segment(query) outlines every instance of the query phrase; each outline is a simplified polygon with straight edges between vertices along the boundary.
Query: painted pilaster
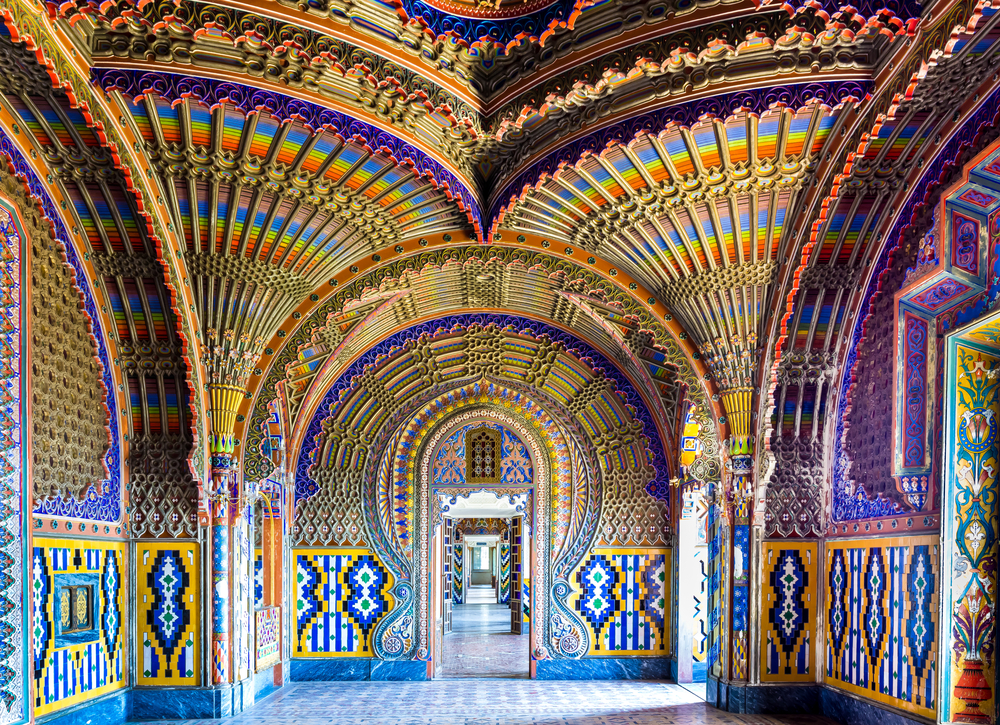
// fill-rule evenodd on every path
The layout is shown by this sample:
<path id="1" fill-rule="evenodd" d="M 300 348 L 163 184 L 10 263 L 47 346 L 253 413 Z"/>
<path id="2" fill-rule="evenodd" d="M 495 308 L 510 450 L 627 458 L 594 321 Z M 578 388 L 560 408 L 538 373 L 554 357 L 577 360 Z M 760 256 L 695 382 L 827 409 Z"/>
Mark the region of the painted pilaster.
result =
<path id="1" fill-rule="evenodd" d="M 950 466 L 947 475 L 942 522 L 952 522 L 943 533 L 942 540 L 950 557 L 943 560 L 941 569 L 952 572 L 943 586 L 945 620 L 943 631 L 952 634 L 942 647 L 948 663 L 943 669 L 943 722 L 996 723 L 995 623 L 999 511 L 996 474 L 1000 466 L 997 426 L 1000 409 L 1000 351 L 991 351 L 951 339 L 948 359 L 948 380 L 954 394 L 948 411 L 949 425 L 946 429 L 954 432 L 948 441 Z"/>
<path id="2" fill-rule="evenodd" d="M 754 462 L 752 445 L 747 437 L 733 442 L 730 452 L 730 463 L 732 479 L 731 489 L 732 539 L 732 565 L 730 570 L 732 591 L 731 640 L 731 677 L 733 681 L 746 681 L 748 676 L 749 648 L 750 557 L 750 520 L 753 496 L 753 476 Z"/>
<path id="3" fill-rule="evenodd" d="M 30 459 L 25 446 L 30 450 L 30 397 L 27 383 L 31 368 L 28 357 L 27 301 L 29 292 L 29 264 L 25 238 L 9 222 L 0 238 L 0 353 L 0 389 L 4 390 L 0 404 L 0 513 L 0 551 L 0 577 L 4 582 L 0 594 L 0 644 L 0 699 L 5 705 L 0 711 L 0 724 L 25 723 L 28 719 L 29 667 L 28 633 L 31 629 L 24 603 L 29 580 L 28 561 L 31 549 L 28 528 Z M 33 606 L 39 606 L 37 592 L 32 601 Z"/>
<path id="4" fill-rule="evenodd" d="M 225 684 L 231 681 L 230 596 L 231 589 L 230 514 L 230 480 L 233 462 L 230 456 L 222 454 L 212 454 L 213 486 L 215 490 L 211 504 L 212 524 L 212 683 Z"/>

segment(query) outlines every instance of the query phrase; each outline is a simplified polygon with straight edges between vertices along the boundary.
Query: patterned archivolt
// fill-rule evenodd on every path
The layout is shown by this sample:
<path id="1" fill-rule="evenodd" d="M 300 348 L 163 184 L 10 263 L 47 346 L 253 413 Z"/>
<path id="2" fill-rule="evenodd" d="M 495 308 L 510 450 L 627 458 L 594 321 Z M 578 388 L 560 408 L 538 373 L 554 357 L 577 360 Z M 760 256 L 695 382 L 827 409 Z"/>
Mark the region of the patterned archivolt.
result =
<path id="1" fill-rule="evenodd" d="M 488 377 L 547 399 L 571 416 L 596 448 L 608 485 L 615 483 L 641 489 L 656 475 L 649 441 L 643 433 L 642 426 L 605 372 L 570 353 L 563 344 L 546 336 L 489 326 L 472 325 L 433 335 L 423 335 L 362 372 L 349 387 L 340 391 L 339 400 L 322 425 L 324 432 L 315 456 L 312 477 L 321 485 L 339 467 L 356 468 L 374 436 L 407 403 L 445 383 L 455 385 Z"/>

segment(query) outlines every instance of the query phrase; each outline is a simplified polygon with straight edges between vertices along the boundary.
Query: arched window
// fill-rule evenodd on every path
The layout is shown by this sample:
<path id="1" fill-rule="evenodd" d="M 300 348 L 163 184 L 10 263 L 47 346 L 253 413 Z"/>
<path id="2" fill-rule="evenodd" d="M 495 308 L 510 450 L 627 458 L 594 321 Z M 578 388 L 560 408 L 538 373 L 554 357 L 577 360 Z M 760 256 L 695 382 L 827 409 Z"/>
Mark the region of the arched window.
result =
<path id="1" fill-rule="evenodd" d="M 484 427 L 479 427 L 466 432 L 465 444 L 466 466 L 466 480 L 470 483 L 499 483 L 501 475 L 501 431 Z"/>

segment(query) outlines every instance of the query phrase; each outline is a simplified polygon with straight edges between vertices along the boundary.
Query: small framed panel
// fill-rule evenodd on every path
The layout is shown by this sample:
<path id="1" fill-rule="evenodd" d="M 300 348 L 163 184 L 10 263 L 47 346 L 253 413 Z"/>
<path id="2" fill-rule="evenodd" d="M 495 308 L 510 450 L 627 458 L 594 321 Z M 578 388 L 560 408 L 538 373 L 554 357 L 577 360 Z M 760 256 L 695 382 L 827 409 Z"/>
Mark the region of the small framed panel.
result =
<path id="1" fill-rule="evenodd" d="M 95 593 L 100 585 L 99 574 L 57 574 L 55 578 L 56 636 L 55 645 L 59 647 L 99 640 L 99 630 L 96 625 L 96 606 L 97 600 Z"/>
<path id="2" fill-rule="evenodd" d="M 483 484 L 501 483 L 501 431 L 496 429 L 483 426 L 469 430 L 466 434 L 465 444 L 466 466 L 466 483 Z"/>

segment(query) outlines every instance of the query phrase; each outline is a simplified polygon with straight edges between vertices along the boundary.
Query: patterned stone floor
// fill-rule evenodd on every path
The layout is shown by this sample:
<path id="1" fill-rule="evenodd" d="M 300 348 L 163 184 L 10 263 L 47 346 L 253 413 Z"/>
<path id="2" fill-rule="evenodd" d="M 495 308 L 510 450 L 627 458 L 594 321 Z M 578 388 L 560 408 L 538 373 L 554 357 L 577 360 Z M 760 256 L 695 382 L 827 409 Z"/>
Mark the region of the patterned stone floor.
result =
<path id="1" fill-rule="evenodd" d="M 448 678 L 493 677 L 516 678 L 527 678 L 529 673 L 529 636 L 510 634 L 510 608 L 506 605 L 484 605 L 466 604 L 454 607 L 452 616 L 453 632 L 445 637 L 443 643 L 443 659 L 439 676 Z"/>
<path id="2" fill-rule="evenodd" d="M 728 714 L 709 707 L 691 693 L 674 684 L 652 682 L 554 681 L 471 679 L 422 682 L 322 682 L 294 683 L 271 695 L 238 717 L 225 720 L 160 721 L 177 725 L 359 725 L 833 725 L 828 721 L 814 716 L 783 718 Z"/>

